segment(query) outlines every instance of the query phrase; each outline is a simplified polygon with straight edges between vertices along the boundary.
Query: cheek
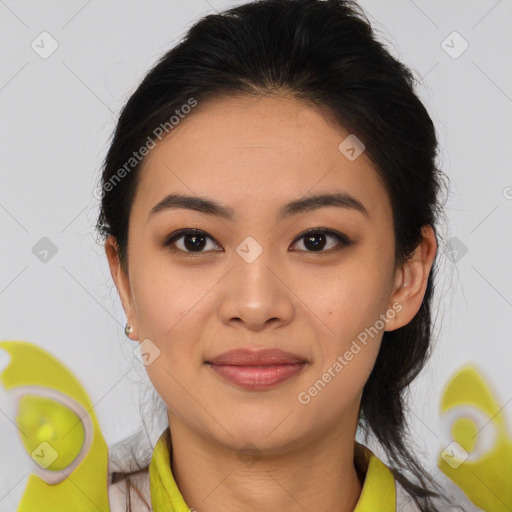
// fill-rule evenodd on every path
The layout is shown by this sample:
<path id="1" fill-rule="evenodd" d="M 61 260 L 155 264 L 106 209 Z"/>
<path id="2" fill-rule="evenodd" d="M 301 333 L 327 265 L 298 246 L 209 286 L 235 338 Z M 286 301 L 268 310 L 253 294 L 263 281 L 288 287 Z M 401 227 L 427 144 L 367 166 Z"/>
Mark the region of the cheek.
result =
<path id="1" fill-rule="evenodd" d="M 368 288 L 360 286 L 353 291 L 349 286 L 332 287 L 333 300 L 330 304 L 325 322 L 329 324 L 331 332 L 325 336 L 321 336 L 319 344 L 320 354 L 309 385 L 322 392 L 318 393 L 319 398 L 316 409 L 318 413 L 334 419 L 341 410 L 350 410 L 350 405 L 357 401 L 373 369 L 379 350 L 382 337 L 382 326 L 378 323 L 382 308 L 381 302 L 375 299 L 375 294 L 371 294 Z"/>
<path id="2" fill-rule="evenodd" d="M 381 314 L 385 313 L 389 299 L 388 277 L 385 269 L 376 266 L 360 264 L 340 267 L 320 280 L 316 277 L 309 280 L 302 278 L 303 296 L 307 297 L 306 303 L 310 309 L 323 323 L 326 327 L 326 339 L 331 347 L 336 350 L 341 350 L 361 333 L 375 327 L 380 331 L 382 326 L 379 320 Z"/>
<path id="3" fill-rule="evenodd" d="M 208 301 L 206 294 L 211 285 L 198 277 L 170 266 L 156 263 L 146 264 L 141 260 L 140 265 L 134 265 L 134 270 L 132 282 L 132 294 L 134 301 L 139 329 L 142 335 L 152 339 L 161 344 L 187 326 L 189 328 L 197 325 L 197 316 Z"/>
<path id="4" fill-rule="evenodd" d="M 212 291 L 216 281 L 212 276 L 202 278 L 192 271 L 185 272 L 174 269 L 151 266 L 141 266 L 134 283 L 132 293 L 136 299 L 138 328 L 141 340 L 150 339 L 158 348 L 160 355 L 146 370 L 156 390 L 167 403 L 181 403 L 183 388 L 179 385 L 185 383 L 189 392 L 200 393 L 192 377 L 202 364 L 203 350 L 202 344 L 206 333 L 210 332 L 208 328 L 208 321 L 215 306 L 215 295 Z"/>
<path id="5" fill-rule="evenodd" d="M 309 288 L 315 292 L 308 294 L 308 303 L 329 329 L 323 329 L 326 334 L 320 336 L 320 352 L 319 365 L 315 373 L 315 379 L 320 379 L 320 388 L 325 382 L 325 390 L 321 393 L 326 404 L 335 402 L 342 408 L 358 398 L 373 368 L 379 349 L 385 324 L 381 315 L 385 317 L 389 299 L 388 270 L 383 267 L 382 258 L 379 264 L 375 259 L 361 257 L 356 261 L 339 268 L 323 281 L 324 285 L 321 289 L 317 287 Z"/>
<path id="6" fill-rule="evenodd" d="M 200 390 L 196 388 L 195 383 L 191 382 L 186 379 L 187 372 L 183 372 L 183 365 L 175 365 L 163 351 L 160 356 L 151 364 L 146 367 L 146 371 L 151 382 L 155 390 L 165 403 L 168 410 L 179 416 L 185 415 L 190 416 L 196 415 L 195 408 L 197 405 L 194 400 L 189 399 L 191 396 L 195 397 L 200 396 Z"/>
<path id="7" fill-rule="evenodd" d="M 303 407 L 304 421 L 316 425 L 339 425 L 341 416 L 348 415 L 357 418 L 357 413 L 361 396 L 365 385 L 372 371 L 379 349 L 380 339 L 375 338 L 374 343 L 365 345 L 358 341 L 339 342 L 339 350 L 329 351 L 322 360 L 322 365 L 317 366 L 298 396 L 299 400 Z"/>

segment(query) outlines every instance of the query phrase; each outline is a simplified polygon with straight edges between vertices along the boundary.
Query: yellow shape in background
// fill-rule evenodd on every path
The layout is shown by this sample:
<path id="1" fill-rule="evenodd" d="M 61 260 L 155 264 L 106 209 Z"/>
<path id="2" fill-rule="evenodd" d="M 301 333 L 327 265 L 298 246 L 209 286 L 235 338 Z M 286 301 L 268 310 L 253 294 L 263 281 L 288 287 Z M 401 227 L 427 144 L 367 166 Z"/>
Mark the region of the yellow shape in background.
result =
<path id="1" fill-rule="evenodd" d="M 6 390 L 21 391 L 16 419 L 23 444 L 32 460 L 38 464 L 41 476 L 31 474 L 18 507 L 18 512 L 84 512 L 89 511 L 110 512 L 108 496 L 108 449 L 88 395 L 73 373 L 48 352 L 31 343 L 23 341 L 1 341 L 0 347 L 10 355 L 10 363 L 0 375 L 0 379 Z M 70 472 L 69 467 L 84 448 L 85 443 L 88 447 L 87 452 L 81 454 L 82 460 Z M 79 409 L 86 411 L 81 418 L 70 407 L 74 402 Z M 64 478 L 57 483 L 49 483 L 54 475 Z M 25 392 L 24 388 L 37 389 L 37 393 Z M 62 402 L 55 398 L 63 394 Z"/>
<path id="2" fill-rule="evenodd" d="M 62 470 L 69 466 L 79 454 L 84 444 L 85 436 L 84 427 L 78 415 L 63 404 L 51 398 L 26 394 L 21 397 L 18 404 L 18 412 L 16 421 L 22 433 L 21 438 L 27 452 L 31 454 L 33 459 L 38 463 L 40 457 L 44 458 L 44 448 L 42 454 L 38 447 L 44 442 L 48 443 L 55 452 L 57 456 L 51 464 L 47 465 L 43 464 L 42 467 L 54 470 Z"/>
<path id="3" fill-rule="evenodd" d="M 467 366 L 456 373 L 445 388 L 441 402 L 441 413 L 443 421 L 451 423 L 450 428 L 452 443 L 442 447 L 442 451 L 438 461 L 438 466 L 457 486 L 461 488 L 472 502 L 487 512 L 510 512 L 512 508 L 512 440 L 507 432 L 505 418 L 500 406 L 489 387 L 477 369 L 472 366 Z"/>

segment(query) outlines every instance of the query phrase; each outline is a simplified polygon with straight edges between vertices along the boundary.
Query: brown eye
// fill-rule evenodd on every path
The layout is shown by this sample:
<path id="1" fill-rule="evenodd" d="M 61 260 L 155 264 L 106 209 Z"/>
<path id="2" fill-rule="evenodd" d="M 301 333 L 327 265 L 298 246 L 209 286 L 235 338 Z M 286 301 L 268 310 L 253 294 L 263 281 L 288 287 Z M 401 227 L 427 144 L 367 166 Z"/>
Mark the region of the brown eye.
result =
<path id="1" fill-rule="evenodd" d="M 170 247 L 174 250 L 189 253 L 195 253 L 208 252 L 203 249 L 208 245 L 207 240 L 214 240 L 204 232 L 196 229 L 183 229 L 170 235 L 164 243 L 164 246 Z M 177 242 L 183 238 L 183 242 L 177 244 Z"/>
<path id="2" fill-rule="evenodd" d="M 351 240 L 346 235 L 331 230 L 315 228 L 317 229 L 311 229 L 301 235 L 302 236 L 296 240 L 300 241 L 303 240 L 303 244 L 306 252 L 328 252 L 338 250 L 352 244 Z M 330 245 L 328 239 L 333 239 L 338 242 Z M 324 250 L 327 245 L 327 250 Z"/>

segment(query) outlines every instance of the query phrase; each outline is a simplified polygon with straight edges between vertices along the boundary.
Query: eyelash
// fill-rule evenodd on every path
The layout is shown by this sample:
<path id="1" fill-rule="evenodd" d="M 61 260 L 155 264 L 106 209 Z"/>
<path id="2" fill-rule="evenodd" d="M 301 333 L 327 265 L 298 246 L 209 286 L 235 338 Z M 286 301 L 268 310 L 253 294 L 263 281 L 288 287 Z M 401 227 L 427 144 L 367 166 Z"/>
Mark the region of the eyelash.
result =
<path id="1" fill-rule="evenodd" d="M 342 233 L 330 229 L 322 228 L 311 228 L 300 234 L 294 241 L 292 245 L 293 245 L 309 235 L 316 234 L 330 235 L 337 239 L 341 246 L 327 250 L 315 251 L 302 250 L 297 252 L 302 252 L 314 254 L 330 253 L 340 251 L 340 250 L 355 243 Z M 185 254 L 194 256 L 208 252 L 209 251 L 188 251 L 172 247 L 175 242 L 181 238 L 188 235 L 201 235 L 214 241 L 214 239 L 205 232 L 198 229 L 186 228 L 177 231 L 168 236 L 163 242 L 163 246 L 169 248 L 174 252 L 180 252 Z"/>

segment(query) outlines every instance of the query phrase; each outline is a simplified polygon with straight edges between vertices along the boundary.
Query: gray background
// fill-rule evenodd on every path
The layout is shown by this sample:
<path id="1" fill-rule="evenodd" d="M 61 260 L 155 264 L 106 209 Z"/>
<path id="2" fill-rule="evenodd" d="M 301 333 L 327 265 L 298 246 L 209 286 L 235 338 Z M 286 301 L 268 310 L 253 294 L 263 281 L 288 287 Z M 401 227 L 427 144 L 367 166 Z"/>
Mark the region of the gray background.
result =
<path id="1" fill-rule="evenodd" d="M 124 336 L 124 316 L 109 271 L 103 247 L 97 244 L 94 229 L 98 205 L 94 195 L 100 169 L 119 110 L 153 63 L 201 16 L 240 3 L 215 0 L 122 1 L 29 1 L 0 0 L 0 149 L 0 340 L 28 340 L 50 351 L 73 370 L 88 391 L 108 444 L 132 434 L 142 423 L 139 396 L 149 381 L 132 352 L 136 345 Z M 449 222 L 443 229 L 440 262 L 442 272 L 437 295 L 439 314 L 436 321 L 437 344 L 430 364 L 412 388 L 411 423 L 417 452 L 435 473 L 436 458 L 443 446 L 438 407 L 441 390 L 455 370 L 467 363 L 476 364 L 488 377 L 508 419 L 512 421 L 511 361 L 512 277 L 511 266 L 512 162 L 512 1 L 460 1 L 362 1 L 380 37 L 397 56 L 412 68 L 420 81 L 418 92 L 436 123 L 441 147 L 439 163 L 452 180 L 446 210 Z M 6 392 L 0 385 L 0 511 L 15 510 L 31 467 L 13 423 L 14 413 Z M 59 46 L 49 58 L 43 58 L 30 46 L 45 37 L 45 48 L 51 48 L 47 31 Z M 58 251 L 43 261 L 35 253 L 46 236 Z M 156 423 L 153 435 L 158 435 L 161 424 Z M 465 40 L 469 46 L 460 56 Z"/>

